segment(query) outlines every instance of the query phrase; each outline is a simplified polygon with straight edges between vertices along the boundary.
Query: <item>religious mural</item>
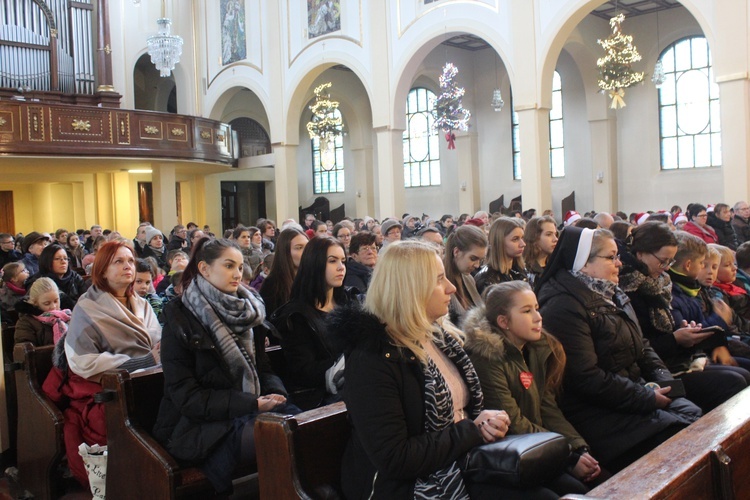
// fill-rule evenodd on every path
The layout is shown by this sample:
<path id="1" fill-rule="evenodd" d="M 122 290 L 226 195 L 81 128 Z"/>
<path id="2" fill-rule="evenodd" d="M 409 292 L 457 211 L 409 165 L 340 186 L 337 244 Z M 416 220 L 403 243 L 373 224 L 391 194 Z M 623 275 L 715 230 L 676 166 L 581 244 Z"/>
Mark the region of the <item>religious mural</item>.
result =
<path id="1" fill-rule="evenodd" d="M 341 29 L 340 18 L 340 0 L 307 0 L 308 6 L 308 38 L 314 38 Z"/>
<path id="2" fill-rule="evenodd" d="M 220 10 L 222 26 L 221 32 L 222 40 L 222 64 L 227 65 L 234 62 L 245 59 L 247 55 L 247 48 L 245 26 L 245 8 L 243 0 L 221 0 L 220 5 Z"/>

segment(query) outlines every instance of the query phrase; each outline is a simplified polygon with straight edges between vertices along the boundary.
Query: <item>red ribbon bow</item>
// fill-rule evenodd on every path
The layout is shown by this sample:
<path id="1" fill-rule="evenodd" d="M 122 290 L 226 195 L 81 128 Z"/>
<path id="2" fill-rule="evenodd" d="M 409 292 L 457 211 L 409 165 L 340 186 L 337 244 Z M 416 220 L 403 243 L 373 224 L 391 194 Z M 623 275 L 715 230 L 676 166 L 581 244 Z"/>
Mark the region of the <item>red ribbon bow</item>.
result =
<path id="1" fill-rule="evenodd" d="M 455 149 L 455 140 L 456 136 L 455 135 L 452 131 L 449 131 L 445 133 L 446 142 L 447 140 L 448 144 L 448 149 L 450 150 Z"/>

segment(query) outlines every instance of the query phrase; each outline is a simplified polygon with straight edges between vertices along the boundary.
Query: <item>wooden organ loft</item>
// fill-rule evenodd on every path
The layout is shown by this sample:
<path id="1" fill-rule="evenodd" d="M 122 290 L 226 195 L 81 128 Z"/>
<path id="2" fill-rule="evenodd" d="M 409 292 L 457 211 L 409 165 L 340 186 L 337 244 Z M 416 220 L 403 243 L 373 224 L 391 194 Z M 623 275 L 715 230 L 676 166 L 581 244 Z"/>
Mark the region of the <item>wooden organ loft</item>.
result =
<path id="1" fill-rule="evenodd" d="M 113 88 L 110 38 L 107 0 L 0 0 L 0 155 L 36 155 L 109 156 L 191 159 L 230 164 L 235 158 L 231 128 L 228 124 L 192 116 L 146 111 L 119 109 L 121 96 Z"/>

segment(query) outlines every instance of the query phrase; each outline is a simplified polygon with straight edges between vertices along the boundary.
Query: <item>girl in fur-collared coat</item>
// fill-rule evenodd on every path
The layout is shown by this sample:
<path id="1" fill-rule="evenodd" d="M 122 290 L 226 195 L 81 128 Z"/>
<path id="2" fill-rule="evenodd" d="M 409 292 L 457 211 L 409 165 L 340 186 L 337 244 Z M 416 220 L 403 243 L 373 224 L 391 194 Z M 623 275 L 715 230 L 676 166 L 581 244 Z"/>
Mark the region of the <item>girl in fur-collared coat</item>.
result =
<path id="1" fill-rule="evenodd" d="M 564 417 L 555 400 L 556 393 L 562 381 L 565 362 L 565 354 L 558 340 L 542 331 L 542 320 L 535 295 L 527 283 L 520 281 L 512 281 L 491 286 L 485 295 L 485 305 L 471 310 L 462 325 L 466 338 L 465 348 L 478 374 L 487 406 L 506 410 L 511 420 L 509 434 L 519 434 L 550 431 L 559 433 L 566 437 L 572 451 L 569 463 L 569 473 L 579 480 L 587 482 L 596 479 L 601 472 L 598 462 L 591 456 L 586 442 Z M 587 490 L 584 486 L 565 474 L 563 486 L 581 489 L 556 492 L 562 494 Z"/>

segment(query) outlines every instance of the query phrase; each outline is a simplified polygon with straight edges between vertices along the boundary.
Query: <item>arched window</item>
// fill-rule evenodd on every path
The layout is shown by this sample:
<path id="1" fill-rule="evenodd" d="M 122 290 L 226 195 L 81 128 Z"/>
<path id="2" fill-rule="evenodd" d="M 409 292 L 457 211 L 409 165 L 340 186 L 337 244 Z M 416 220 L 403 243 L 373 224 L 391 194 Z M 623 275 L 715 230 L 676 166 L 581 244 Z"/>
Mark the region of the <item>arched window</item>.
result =
<path id="1" fill-rule="evenodd" d="M 520 148 L 519 125 L 518 115 L 515 111 L 513 105 L 513 99 L 511 93 L 511 100 L 510 104 L 511 108 L 511 120 L 512 142 L 513 166 L 513 180 L 521 180 Z"/>
<path id="2" fill-rule="evenodd" d="M 345 191 L 343 144 L 343 134 L 339 134 L 335 139 L 331 147 L 325 148 L 321 151 L 320 139 L 316 137 L 311 139 L 314 194 L 335 193 L 340 193 Z M 334 118 L 341 118 L 341 112 L 337 109 L 333 112 Z"/>
<path id="3" fill-rule="evenodd" d="M 242 117 L 229 121 L 233 131 L 236 131 L 240 144 L 240 157 L 249 157 L 271 153 L 272 152 L 270 140 L 262 125 L 256 121 L 246 117 Z"/>
<path id="4" fill-rule="evenodd" d="M 561 79 L 559 74 L 556 70 L 553 75 L 552 96 L 552 106 L 549 115 L 550 156 L 550 167 L 551 177 L 564 177 L 565 173 L 564 141 L 563 128 L 563 115 L 562 88 Z"/>
<path id="5" fill-rule="evenodd" d="M 432 128 L 433 120 L 432 112 L 435 98 L 435 94 L 426 88 L 414 88 L 408 94 L 406 106 L 406 129 L 403 135 L 404 176 L 404 187 L 412 187 L 435 186 L 441 184 L 439 149 L 439 134 Z"/>
<path id="6" fill-rule="evenodd" d="M 705 37 L 697 36 L 680 40 L 669 46 L 660 57 L 665 72 L 666 80 L 659 90 L 660 137 L 661 147 L 661 168 L 665 170 L 717 166 L 721 166 L 721 150 L 719 104 L 719 88 L 714 82 L 710 51 Z"/>

